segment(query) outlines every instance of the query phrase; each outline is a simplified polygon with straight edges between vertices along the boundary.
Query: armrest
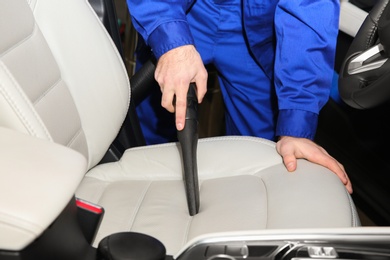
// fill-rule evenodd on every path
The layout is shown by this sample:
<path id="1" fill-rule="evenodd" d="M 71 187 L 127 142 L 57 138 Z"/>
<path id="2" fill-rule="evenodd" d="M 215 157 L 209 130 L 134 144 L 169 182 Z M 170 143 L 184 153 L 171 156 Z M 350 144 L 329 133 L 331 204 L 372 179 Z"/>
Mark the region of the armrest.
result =
<path id="1" fill-rule="evenodd" d="M 71 149 L 46 140 L 40 139 L 0 127 L 0 249 L 7 250 L 18 250 L 22 249 L 39 236 L 58 216 L 66 206 L 74 195 L 76 189 L 87 170 L 86 160 L 82 155 Z"/>

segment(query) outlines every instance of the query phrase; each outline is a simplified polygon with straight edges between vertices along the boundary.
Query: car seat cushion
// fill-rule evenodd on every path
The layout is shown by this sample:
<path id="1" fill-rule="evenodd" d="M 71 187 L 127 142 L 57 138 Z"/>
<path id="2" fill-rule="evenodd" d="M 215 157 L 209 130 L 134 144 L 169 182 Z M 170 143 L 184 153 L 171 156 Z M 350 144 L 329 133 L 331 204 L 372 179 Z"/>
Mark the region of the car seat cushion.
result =
<path id="1" fill-rule="evenodd" d="M 228 231 L 242 231 L 286 228 L 341 227 L 358 225 L 355 212 L 349 195 L 337 177 L 324 167 L 311 164 L 304 160 L 299 160 L 298 169 L 295 173 L 287 172 L 280 157 L 277 153 L 273 142 L 251 137 L 214 137 L 200 140 L 198 146 L 198 169 L 200 192 L 200 212 L 191 218 L 188 212 L 184 184 L 182 179 L 181 158 L 177 143 L 150 146 L 128 150 L 119 162 L 100 165 L 90 170 L 76 192 L 76 196 L 103 206 L 106 211 L 101 226 L 94 242 L 95 246 L 107 235 L 125 230 L 144 233 L 153 236 L 162 241 L 170 254 L 174 254 L 188 241 L 203 234 Z M 246 156 L 240 156 L 245 149 Z M 333 203 L 336 197 L 340 203 Z"/>

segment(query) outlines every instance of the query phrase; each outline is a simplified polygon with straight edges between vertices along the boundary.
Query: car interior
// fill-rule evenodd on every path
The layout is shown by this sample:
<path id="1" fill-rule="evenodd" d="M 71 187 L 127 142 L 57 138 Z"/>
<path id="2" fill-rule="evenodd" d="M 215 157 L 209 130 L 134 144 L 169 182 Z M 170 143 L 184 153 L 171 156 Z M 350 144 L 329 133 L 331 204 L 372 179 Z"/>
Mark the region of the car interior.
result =
<path id="1" fill-rule="evenodd" d="M 155 61 L 151 61 L 134 74 L 129 74 L 121 44 L 114 2 L 109 0 L 1 0 L 0 5 L 0 230 L 0 260 L 54 259 L 113 260 L 135 259 L 139 260 L 234 259 L 390 259 L 390 229 L 383 226 L 363 226 L 357 209 L 364 200 L 349 194 L 336 175 L 325 168 L 301 159 L 294 174 L 287 172 L 273 142 L 260 138 L 244 136 L 224 136 L 198 137 L 198 111 L 192 86 L 188 94 L 186 129 L 178 133 L 179 142 L 146 146 L 137 121 L 135 106 L 155 83 L 153 77 Z M 343 101 L 371 110 L 358 102 L 365 102 L 363 97 L 357 101 L 354 94 L 362 88 L 380 89 L 379 102 L 385 102 L 386 84 L 377 81 L 386 80 L 386 39 L 387 17 L 390 13 L 389 0 L 380 0 L 367 12 L 348 1 L 344 2 L 349 14 L 358 10 L 361 27 L 356 28 L 348 54 L 340 66 L 340 94 Z M 379 45 L 379 50 L 374 57 L 355 65 L 356 57 Z M 370 68 L 353 74 L 347 69 L 366 66 Z M 320 130 L 319 143 L 328 139 L 328 133 Z"/>
<path id="2" fill-rule="evenodd" d="M 369 67 L 374 64 L 379 65 L 386 57 L 386 50 L 375 51 L 375 46 L 386 41 L 386 36 L 390 33 L 378 29 L 378 19 L 367 20 L 363 28 L 362 22 L 367 17 L 367 12 L 372 10 L 374 5 L 384 5 L 382 1 L 370 0 L 357 0 L 355 1 L 341 1 L 340 31 L 338 41 L 335 69 L 338 73 L 339 79 L 339 89 L 335 88 L 329 101 L 322 110 L 320 115 L 316 141 L 343 164 L 348 173 L 354 188 L 353 198 L 356 205 L 369 219 L 370 225 L 385 226 L 390 226 L 390 206 L 388 202 L 390 195 L 388 183 L 390 183 L 388 153 L 386 147 L 390 144 L 386 136 L 389 130 L 386 120 L 390 106 L 386 89 L 387 65 Z M 368 53 L 367 59 L 361 62 L 360 67 L 367 69 L 348 77 L 345 73 L 348 60 L 355 53 Z M 381 16 L 384 23 L 386 12 Z M 378 18 L 381 13 L 372 16 Z M 375 52 L 370 54 L 369 49 Z"/>

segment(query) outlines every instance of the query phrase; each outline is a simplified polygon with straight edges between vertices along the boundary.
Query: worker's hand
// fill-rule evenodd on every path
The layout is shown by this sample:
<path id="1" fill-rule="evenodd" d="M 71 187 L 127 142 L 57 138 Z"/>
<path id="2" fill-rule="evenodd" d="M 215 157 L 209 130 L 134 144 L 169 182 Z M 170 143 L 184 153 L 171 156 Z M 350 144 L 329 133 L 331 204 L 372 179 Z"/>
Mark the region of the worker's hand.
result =
<path id="1" fill-rule="evenodd" d="M 199 54 L 193 45 L 185 45 L 171 50 L 162 55 L 158 60 L 155 73 L 155 78 L 159 85 L 162 92 L 162 98 L 161 105 L 170 112 L 176 112 L 176 127 L 179 131 L 184 128 L 186 111 L 187 94 L 190 83 L 196 83 L 197 89 L 197 95 L 198 101 L 200 104 L 207 90 L 207 79 L 208 75 L 201 58 Z M 175 97 L 175 105 L 173 103 Z"/>
<path id="2" fill-rule="evenodd" d="M 279 140 L 276 145 L 277 152 L 282 156 L 283 162 L 286 166 L 287 170 L 291 172 L 296 170 L 297 164 L 297 159 L 301 158 L 306 159 L 311 162 L 321 165 L 329 169 L 335 173 L 340 179 L 345 186 L 349 193 L 352 194 L 352 185 L 344 168 L 342 164 L 340 163 L 326 152 L 325 149 L 308 139 L 304 138 L 298 138 L 286 136 L 282 136 Z"/>

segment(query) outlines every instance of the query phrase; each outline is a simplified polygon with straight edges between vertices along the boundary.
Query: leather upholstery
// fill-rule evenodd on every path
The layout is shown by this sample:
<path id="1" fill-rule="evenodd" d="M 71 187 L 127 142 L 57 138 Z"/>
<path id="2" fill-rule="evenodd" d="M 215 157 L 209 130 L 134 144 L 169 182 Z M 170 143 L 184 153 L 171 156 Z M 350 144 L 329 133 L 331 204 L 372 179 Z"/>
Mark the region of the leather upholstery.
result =
<path id="1" fill-rule="evenodd" d="M 79 153 L 58 144 L 8 129 L 0 127 L 0 158 L 1 163 L 0 178 L 0 250 L 20 250 L 31 243 L 51 225 L 74 195 L 75 190 L 84 176 L 87 166 L 85 158 Z"/>
<path id="2" fill-rule="evenodd" d="M 350 36 L 355 37 L 356 34 L 360 28 L 360 27 L 367 16 L 368 13 L 355 5 L 348 0 L 340 0 L 340 5 L 339 30 Z"/>
<path id="3" fill-rule="evenodd" d="M 173 143 L 129 149 L 118 162 L 97 165 L 116 136 L 125 117 L 130 98 L 129 81 L 121 58 L 103 26 L 86 0 L 6 0 L 0 2 L 0 126 L 58 143 L 80 152 L 87 160 L 87 173 L 76 190 L 69 189 L 82 199 L 102 205 L 106 212 L 94 244 L 96 246 L 102 238 L 112 233 L 132 230 L 156 237 L 166 246 L 168 255 L 177 253 L 187 241 L 200 235 L 226 231 L 244 232 L 249 230 L 334 227 L 352 227 L 360 224 L 351 198 L 337 177 L 326 169 L 303 160 L 299 161 L 298 170 L 292 174 L 287 172 L 273 142 L 253 137 L 221 137 L 201 139 L 198 145 L 198 170 L 200 189 L 200 213 L 191 218 L 188 213 L 182 177 L 182 168 L 178 144 Z M 0 197 L 7 195 L 0 191 Z"/>
<path id="4" fill-rule="evenodd" d="M 358 225 L 356 213 L 351 209 L 352 201 L 337 177 L 325 169 L 301 160 L 297 172 L 288 173 L 277 154 L 273 143 L 262 139 L 243 137 L 220 137 L 200 140 L 198 146 L 198 173 L 200 181 L 200 212 L 193 217 L 189 217 L 181 174 L 181 165 L 179 152 L 176 144 L 169 144 L 132 149 L 128 150 L 119 162 L 95 167 L 86 175 L 77 192 L 78 196 L 101 205 L 106 209 L 105 218 L 97 236 L 97 241 L 109 234 L 126 230 L 146 233 L 162 240 L 169 253 L 177 252 L 187 241 L 201 234 L 226 231 L 296 228 L 331 227 L 349 227 Z"/>

